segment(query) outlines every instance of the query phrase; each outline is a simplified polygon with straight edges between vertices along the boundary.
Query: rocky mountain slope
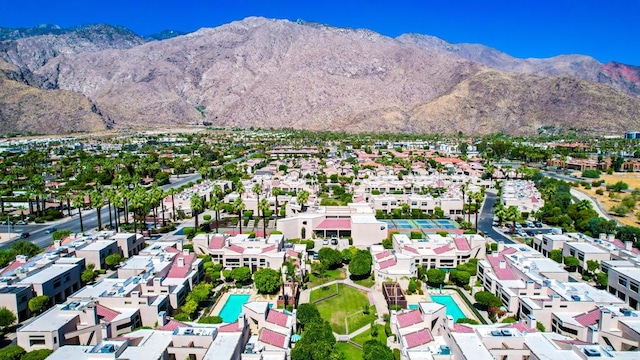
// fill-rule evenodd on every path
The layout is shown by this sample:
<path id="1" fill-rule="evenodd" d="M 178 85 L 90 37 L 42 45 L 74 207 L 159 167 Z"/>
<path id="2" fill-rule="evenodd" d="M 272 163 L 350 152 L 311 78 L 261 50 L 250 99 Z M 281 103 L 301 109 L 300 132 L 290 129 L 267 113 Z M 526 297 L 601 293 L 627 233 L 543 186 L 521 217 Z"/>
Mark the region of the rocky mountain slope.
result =
<path id="1" fill-rule="evenodd" d="M 483 57 L 493 59 L 491 65 L 442 46 L 428 46 L 414 38 L 391 39 L 367 30 L 353 30 L 259 18 L 249 19 L 164 40 L 146 43 L 140 38 L 110 42 L 103 36 L 97 37 L 100 47 L 74 46 L 75 40 L 47 40 L 44 44 L 34 37 L 24 51 L 0 51 L 0 55 L 20 69 L 23 81 L 43 89 L 61 89 L 89 97 L 104 126 L 141 126 L 179 124 L 208 121 L 218 126 L 286 127 L 354 131 L 456 132 L 485 133 L 500 131 L 531 134 L 539 126 L 550 125 L 562 128 L 583 128 L 606 131 L 620 131 L 640 127 L 640 98 L 619 92 L 588 77 L 600 65 L 591 58 L 571 56 L 550 66 L 535 62 L 519 63 L 498 52 Z M 617 65 L 601 71 L 616 83 L 634 83 L 634 68 Z M 511 62 L 511 69 L 491 70 L 499 65 L 505 68 Z M 64 44 L 54 51 L 47 44 Z"/>
<path id="2" fill-rule="evenodd" d="M 462 43 L 458 44 L 452 44 L 433 36 L 417 34 L 403 34 L 396 39 L 402 43 L 413 45 L 428 49 L 439 49 L 447 51 L 467 59 L 487 66 L 493 69 L 510 72 L 545 76 L 566 75 L 589 81 L 602 83 L 632 95 L 640 96 L 640 68 L 616 63 L 603 64 L 591 57 L 582 55 L 563 55 L 550 58 L 537 58 L 519 59 L 495 49 L 479 44 Z"/>
<path id="3" fill-rule="evenodd" d="M 100 131 L 112 126 L 110 120 L 103 116 L 91 101 L 83 95 L 68 90 L 43 90 L 29 86 L 20 81 L 21 76 L 17 67 L 0 60 L 0 132 L 45 133 L 62 133 Z"/>

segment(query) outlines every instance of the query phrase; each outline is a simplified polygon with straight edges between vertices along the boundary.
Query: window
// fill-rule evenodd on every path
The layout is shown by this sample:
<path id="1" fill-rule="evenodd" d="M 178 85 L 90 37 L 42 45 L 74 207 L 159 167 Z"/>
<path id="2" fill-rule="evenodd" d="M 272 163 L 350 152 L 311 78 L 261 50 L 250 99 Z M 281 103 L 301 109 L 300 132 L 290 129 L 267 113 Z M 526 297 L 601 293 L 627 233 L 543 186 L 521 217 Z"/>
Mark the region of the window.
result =
<path id="1" fill-rule="evenodd" d="M 574 249 L 570 249 L 570 255 L 575 257 L 575 250 Z"/>
<path id="2" fill-rule="evenodd" d="M 637 293 L 638 293 L 639 285 L 636 283 L 631 282 L 630 284 L 630 288 L 632 292 L 633 291 Z"/>
<path id="3" fill-rule="evenodd" d="M 627 279 L 622 277 L 618 279 L 618 284 L 623 286 L 627 286 Z"/>
<path id="4" fill-rule="evenodd" d="M 578 259 L 581 261 L 585 260 L 584 259 L 584 254 L 582 253 L 578 253 Z"/>
<path id="5" fill-rule="evenodd" d="M 61 286 L 61 279 L 56 279 L 53 284 L 54 288 L 56 288 L 60 286 Z"/>
<path id="6" fill-rule="evenodd" d="M 45 345 L 46 342 L 45 339 L 44 335 L 33 335 L 29 337 L 29 342 L 30 346 L 39 345 Z"/>
<path id="7" fill-rule="evenodd" d="M 131 322 L 128 322 L 117 326 L 116 329 L 116 330 L 120 330 L 124 329 L 131 328 Z"/>

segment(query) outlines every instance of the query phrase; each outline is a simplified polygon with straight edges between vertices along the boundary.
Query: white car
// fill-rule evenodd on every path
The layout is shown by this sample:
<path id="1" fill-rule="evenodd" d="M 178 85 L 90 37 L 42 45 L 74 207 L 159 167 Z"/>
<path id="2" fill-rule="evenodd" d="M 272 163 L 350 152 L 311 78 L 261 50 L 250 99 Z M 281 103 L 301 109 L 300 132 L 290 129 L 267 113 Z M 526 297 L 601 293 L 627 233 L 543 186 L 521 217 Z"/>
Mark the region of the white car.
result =
<path id="1" fill-rule="evenodd" d="M 27 225 L 27 222 L 20 220 L 22 221 L 19 221 L 15 224 L 18 225 Z"/>

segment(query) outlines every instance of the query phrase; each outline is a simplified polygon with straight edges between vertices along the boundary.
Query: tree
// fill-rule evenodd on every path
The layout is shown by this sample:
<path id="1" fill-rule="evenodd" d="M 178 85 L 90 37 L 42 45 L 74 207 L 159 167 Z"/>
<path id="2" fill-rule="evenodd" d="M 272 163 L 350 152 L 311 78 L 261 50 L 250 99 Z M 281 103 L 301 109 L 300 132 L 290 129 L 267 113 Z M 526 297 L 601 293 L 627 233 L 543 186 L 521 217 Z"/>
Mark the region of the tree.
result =
<path id="1" fill-rule="evenodd" d="M 72 202 L 73 206 L 77 208 L 78 210 L 80 224 L 81 232 L 84 233 L 84 229 L 83 224 L 82 215 L 81 211 L 85 204 L 84 201 L 84 195 L 81 194 L 75 197 L 74 197 Z"/>
<path id="2" fill-rule="evenodd" d="M 608 284 L 608 275 L 605 273 L 601 272 L 596 274 L 596 278 L 595 281 L 598 287 L 602 288 L 606 288 L 606 287 Z"/>
<path id="3" fill-rule="evenodd" d="M 490 292 L 486 291 L 478 291 L 474 296 L 474 298 L 478 304 L 488 309 L 493 308 L 499 308 L 502 304 L 500 298 Z"/>
<path id="4" fill-rule="evenodd" d="M 291 351 L 291 360 L 337 360 L 342 358 L 340 353 L 335 347 L 336 341 L 329 323 L 320 319 L 315 319 L 305 325 L 302 339 L 296 343 L 296 345 Z"/>
<path id="5" fill-rule="evenodd" d="M 282 278 L 280 272 L 276 270 L 269 268 L 263 268 L 256 271 L 253 275 L 254 283 L 259 293 L 264 294 L 273 294 L 277 293 L 280 288 L 282 282 Z"/>
<path id="6" fill-rule="evenodd" d="M 318 252 L 318 260 L 324 264 L 327 269 L 334 269 L 341 266 L 343 258 L 341 252 L 332 248 L 328 247 L 322 247 Z"/>
<path id="7" fill-rule="evenodd" d="M 266 239 L 266 223 L 267 225 L 266 218 L 266 214 L 269 210 L 270 207 L 267 199 L 263 197 L 258 203 L 257 207 L 259 211 L 260 214 L 262 214 L 263 228 L 263 235 Z"/>
<path id="8" fill-rule="evenodd" d="M 28 257 L 32 257 L 36 255 L 42 251 L 37 245 L 26 240 L 20 240 L 11 244 L 10 248 L 14 250 L 19 254 L 24 255 Z"/>
<path id="9" fill-rule="evenodd" d="M 517 206 L 512 205 L 507 208 L 506 213 L 506 220 L 511 221 L 514 227 L 516 222 L 519 218 L 520 216 L 520 212 Z"/>
<path id="10" fill-rule="evenodd" d="M 232 204 L 233 209 L 238 215 L 239 231 L 241 235 L 242 233 L 242 221 L 243 221 L 242 217 L 242 213 L 245 208 L 245 205 L 241 197 L 238 197 Z"/>
<path id="11" fill-rule="evenodd" d="M 359 250 L 354 256 L 349 265 L 349 273 L 356 278 L 364 278 L 369 276 L 371 272 L 372 258 L 371 253 L 366 250 Z"/>
<path id="12" fill-rule="evenodd" d="M 123 258 L 120 254 L 116 253 L 114 254 L 108 255 L 105 259 L 105 264 L 111 268 L 115 268 L 114 267 L 122 262 Z"/>
<path id="13" fill-rule="evenodd" d="M 185 303 L 180 309 L 182 313 L 186 314 L 191 318 L 192 318 L 198 307 L 198 303 L 193 300 L 189 300 L 185 302 Z"/>
<path id="14" fill-rule="evenodd" d="M 299 191 L 296 198 L 297 202 L 301 207 L 301 211 L 304 212 L 306 209 L 306 205 L 308 202 L 310 194 L 307 190 L 303 190 Z"/>
<path id="15" fill-rule="evenodd" d="M 96 274 L 94 270 L 90 269 L 86 269 L 82 272 L 81 276 L 81 280 L 85 283 L 90 283 L 94 281 L 96 277 Z"/>
<path id="16" fill-rule="evenodd" d="M 192 215 L 195 221 L 195 231 L 197 232 L 199 228 L 198 217 L 198 215 L 203 208 L 203 203 L 202 198 L 199 194 L 195 193 L 191 196 L 190 202 L 192 214 Z"/>
<path id="17" fill-rule="evenodd" d="M 21 347 L 16 345 L 11 345 L 0 349 L 0 360 L 18 360 L 22 359 L 25 354 L 25 350 Z M 52 352 L 53 351 L 46 349 L 50 352 Z"/>
<path id="18" fill-rule="evenodd" d="M 599 269 L 600 265 L 598 261 L 596 260 L 587 260 L 587 270 L 592 273 L 595 273 L 596 270 Z"/>
<path id="19" fill-rule="evenodd" d="M 564 259 L 564 263 L 567 267 L 573 271 L 575 271 L 575 268 L 579 265 L 579 261 L 576 257 L 572 256 L 565 256 Z"/>
<path id="20" fill-rule="evenodd" d="M 558 263 L 562 263 L 563 258 L 562 255 L 562 250 L 560 249 L 554 249 L 549 252 L 549 257 L 553 260 Z"/>
<path id="21" fill-rule="evenodd" d="M 506 218 L 506 209 L 502 203 L 498 203 L 500 204 L 497 204 L 494 211 L 494 214 L 498 219 L 499 224 L 501 227 Z"/>
<path id="22" fill-rule="evenodd" d="M 44 360 L 50 355 L 54 352 L 50 349 L 39 349 L 37 350 L 33 350 L 23 355 L 20 359 L 21 360 Z"/>
<path id="23" fill-rule="evenodd" d="M 28 305 L 29 309 L 32 313 L 39 314 L 48 308 L 49 304 L 50 304 L 50 300 L 49 296 L 45 295 L 41 295 L 43 296 L 37 296 L 29 300 Z"/>
<path id="24" fill-rule="evenodd" d="M 320 314 L 315 305 L 311 303 L 303 303 L 298 306 L 297 311 L 297 321 L 301 324 L 303 328 L 312 321 L 316 321 L 320 320 Z"/>
<path id="25" fill-rule="evenodd" d="M 0 310 L 0 328 L 5 329 L 15 323 L 17 319 L 15 314 L 12 311 L 5 307 L 1 307 Z"/>
<path id="26" fill-rule="evenodd" d="M 394 360 L 393 353 L 389 347 L 374 339 L 366 341 L 363 347 L 363 360 Z"/>
<path id="27" fill-rule="evenodd" d="M 223 205 L 220 199 L 216 196 L 215 196 L 211 198 L 210 205 L 211 209 L 215 211 L 216 215 L 216 224 L 215 222 L 216 233 L 220 232 L 219 231 L 220 212 L 222 209 L 222 205 Z"/>
<path id="28" fill-rule="evenodd" d="M 282 195 L 285 193 L 278 187 L 273 187 L 271 191 L 273 196 L 275 197 L 275 209 L 276 223 L 279 215 L 278 209 L 279 211 L 279 205 L 278 196 Z"/>
<path id="29" fill-rule="evenodd" d="M 435 268 L 428 270 L 426 276 L 427 274 L 427 280 L 430 286 L 438 287 L 439 286 L 443 284 L 445 279 L 446 274 L 443 270 Z"/>
<path id="30" fill-rule="evenodd" d="M 90 193 L 90 197 L 91 207 L 92 207 L 97 210 L 96 211 L 98 223 L 98 230 L 102 230 L 102 225 L 101 208 L 105 205 L 104 198 L 101 192 L 97 191 L 94 191 Z"/>
<path id="31" fill-rule="evenodd" d="M 455 270 L 450 273 L 450 280 L 457 284 L 456 285 L 460 286 L 464 286 L 469 284 L 470 278 L 471 276 L 469 272 L 462 270 Z"/>
<path id="32" fill-rule="evenodd" d="M 412 277 L 412 279 L 410 279 L 407 290 L 408 293 L 411 294 L 415 293 L 417 290 L 417 286 L 415 281 Z"/>
<path id="33" fill-rule="evenodd" d="M 248 267 L 244 266 L 243 267 L 239 267 L 235 268 L 231 271 L 231 277 L 235 282 L 240 283 L 245 283 L 249 280 L 251 279 L 251 271 Z"/>

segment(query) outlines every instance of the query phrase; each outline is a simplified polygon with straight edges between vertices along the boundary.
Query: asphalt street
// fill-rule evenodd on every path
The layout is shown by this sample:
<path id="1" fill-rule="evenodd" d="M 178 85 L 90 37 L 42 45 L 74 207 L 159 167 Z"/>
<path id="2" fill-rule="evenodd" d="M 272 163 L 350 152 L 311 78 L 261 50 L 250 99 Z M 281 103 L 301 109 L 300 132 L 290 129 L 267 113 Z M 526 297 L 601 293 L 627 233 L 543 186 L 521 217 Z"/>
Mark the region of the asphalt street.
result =
<path id="1" fill-rule="evenodd" d="M 45 233 L 47 229 L 55 228 L 58 230 L 70 230 L 75 233 L 81 233 L 80 221 L 77 210 L 72 210 L 72 216 L 57 221 L 52 223 L 44 224 L 15 225 L 10 228 L 13 233 L 29 232 L 30 236 L 26 239 L 42 248 L 49 246 L 52 242 L 52 235 Z M 96 209 L 82 210 L 82 219 L 85 232 L 90 229 L 95 229 L 98 225 L 98 218 Z M 163 186 L 164 190 L 181 186 L 191 181 L 195 181 L 201 177 L 200 174 L 184 175 L 177 179 L 172 178 L 172 183 Z M 109 215 L 108 206 L 104 206 L 101 211 L 102 222 L 103 226 L 109 224 Z M 0 244 L 0 249 L 8 248 L 11 242 Z M 0 225 L 0 231 L 7 232 L 6 225 Z"/>
<path id="2" fill-rule="evenodd" d="M 478 226 L 478 230 L 483 232 L 487 236 L 498 242 L 502 241 L 506 244 L 515 244 L 514 240 L 500 233 L 493 228 L 494 209 L 497 199 L 496 193 L 492 191 L 488 190 L 485 192 L 486 196 L 483 206 L 479 215 Z"/>

